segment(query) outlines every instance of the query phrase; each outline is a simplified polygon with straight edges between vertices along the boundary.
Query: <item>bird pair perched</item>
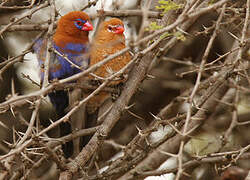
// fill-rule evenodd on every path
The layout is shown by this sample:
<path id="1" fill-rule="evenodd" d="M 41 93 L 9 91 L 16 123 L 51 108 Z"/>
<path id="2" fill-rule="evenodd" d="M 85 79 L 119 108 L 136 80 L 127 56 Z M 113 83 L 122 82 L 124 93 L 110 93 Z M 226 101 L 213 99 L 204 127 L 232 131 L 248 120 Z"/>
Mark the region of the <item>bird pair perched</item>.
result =
<path id="1" fill-rule="evenodd" d="M 93 41 L 90 46 L 88 35 L 93 28 L 89 17 L 86 13 L 79 11 L 74 11 L 65 15 L 60 18 L 54 36 L 53 34 L 52 44 L 53 48 L 60 53 L 52 53 L 51 55 L 49 67 L 49 81 L 56 79 L 63 79 L 71 76 L 85 70 L 89 67 L 101 61 L 106 57 L 119 51 L 125 48 L 124 25 L 122 21 L 116 17 L 102 23 L 99 27 Z M 131 59 L 130 55 L 128 52 L 113 59 L 97 69 L 94 73 L 97 77 L 106 78 L 113 72 L 117 72 L 127 64 Z M 48 95 L 54 107 L 59 118 L 63 117 L 66 113 L 65 110 L 69 104 L 68 92 L 63 90 L 59 90 L 48 93 Z M 33 48 L 37 56 L 40 68 L 41 81 L 43 81 L 44 75 L 44 65 L 46 57 L 47 47 L 47 39 L 38 39 L 34 45 Z M 92 98 L 88 103 L 90 107 L 96 108 L 101 105 L 110 94 L 101 92 L 102 93 Z M 67 122 L 60 123 L 60 135 L 64 136 L 71 133 L 71 125 Z M 64 154 L 67 158 L 72 154 L 68 148 L 72 146 L 72 142 L 67 142 L 63 147 Z M 121 83 L 118 81 L 111 84 Z M 60 56 L 59 54 L 63 54 L 65 56 Z"/>

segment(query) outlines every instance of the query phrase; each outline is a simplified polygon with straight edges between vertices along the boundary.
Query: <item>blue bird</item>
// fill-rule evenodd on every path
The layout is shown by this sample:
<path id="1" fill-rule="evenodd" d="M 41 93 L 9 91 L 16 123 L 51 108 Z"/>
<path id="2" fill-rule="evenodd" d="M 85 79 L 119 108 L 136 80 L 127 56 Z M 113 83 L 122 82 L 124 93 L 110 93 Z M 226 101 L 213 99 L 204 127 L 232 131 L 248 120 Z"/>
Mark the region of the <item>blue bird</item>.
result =
<path id="1" fill-rule="evenodd" d="M 65 55 L 71 62 L 69 62 L 63 57 L 53 52 L 50 59 L 49 70 L 49 81 L 56 79 L 63 79 L 69 77 L 82 71 L 83 70 L 88 68 L 90 62 L 89 57 L 89 41 L 88 37 L 89 31 L 94 30 L 89 17 L 86 13 L 80 11 L 74 11 L 65 15 L 60 18 L 54 35 L 52 40 L 53 48 L 61 54 Z M 58 90 L 48 94 L 51 102 L 54 107 L 59 118 L 63 117 L 66 114 L 65 109 L 69 106 L 69 101 L 68 92 L 63 90 Z M 35 43 L 33 47 L 38 59 L 40 70 L 41 82 L 44 78 L 44 65 L 46 57 L 47 41 L 46 39 L 38 39 Z M 64 122 L 60 124 L 60 136 L 68 135 L 71 131 L 71 126 L 69 122 Z M 73 153 L 73 142 L 71 141 L 62 146 L 63 151 L 66 158 L 70 157 Z M 72 63 L 75 65 L 73 67 Z"/>

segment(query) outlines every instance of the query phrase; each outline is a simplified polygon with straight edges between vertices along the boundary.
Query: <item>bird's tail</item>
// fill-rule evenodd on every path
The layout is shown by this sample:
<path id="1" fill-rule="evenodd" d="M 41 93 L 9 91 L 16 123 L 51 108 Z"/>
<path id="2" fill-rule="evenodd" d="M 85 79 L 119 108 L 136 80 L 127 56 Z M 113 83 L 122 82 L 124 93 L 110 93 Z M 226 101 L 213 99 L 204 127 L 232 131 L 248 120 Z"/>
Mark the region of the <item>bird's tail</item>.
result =
<path id="1" fill-rule="evenodd" d="M 66 115 L 65 110 L 68 106 L 69 105 L 69 101 L 68 92 L 67 92 L 63 90 L 59 90 L 48 94 L 49 97 L 51 102 L 55 108 L 57 114 L 59 119 Z M 64 153 L 65 158 L 67 158 L 73 155 L 73 141 L 69 141 L 62 145 L 62 149 Z M 61 122 L 59 128 L 60 126 L 60 137 L 70 134 L 72 132 L 71 125 L 69 122 Z"/>

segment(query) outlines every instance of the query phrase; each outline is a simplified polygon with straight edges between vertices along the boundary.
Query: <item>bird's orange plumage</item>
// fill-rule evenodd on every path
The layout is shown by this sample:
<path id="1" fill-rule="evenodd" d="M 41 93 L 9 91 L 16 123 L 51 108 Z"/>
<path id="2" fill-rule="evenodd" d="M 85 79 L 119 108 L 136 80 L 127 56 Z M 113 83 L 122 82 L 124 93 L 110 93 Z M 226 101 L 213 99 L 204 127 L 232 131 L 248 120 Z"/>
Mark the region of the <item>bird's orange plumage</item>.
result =
<path id="1" fill-rule="evenodd" d="M 91 60 L 90 65 L 93 65 L 101 61 L 106 57 L 109 55 L 114 54 L 121 50 L 125 48 L 125 38 L 123 34 L 117 34 L 109 31 L 108 28 L 109 25 L 116 26 L 114 25 L 119 25 L 124 26 L 122 21 L 121 20 L 116 18 L 113 18 L 108 21 L 103 22 L 100 26 L 98 30 L 91 49 Z M 110 69 L 116 72 L 120 70 L 123 67 L 129 62 L 131 58 L 129 53 L 128 52 L 115 58 L 99 68 L 94 72 L 96 75 L 104 78 L 109 76 L 110 75 L 109 71 Z"/>
<path id="2" fill-rule="evenodd" d="M 102 23 L 99 28 L 93 42 L 90 53 L 90 65 L 93 65 L 101 61 L 106 57 L 109 55 L 114 54 L 120 51 L 126 47 L 125 44 L 125 37 L 123 33 L 124 29 L 120 32 L 118 28 L 124 28 L 124 23 L 119 19 L 117 18 L 113 18 L 109 20 Z M 131 59 L 129 52 L 127 52 L 115 58 L 103 65 L 94 72 L 94 74 L 100 77 L 104 78 L 109 76 L 113 73 L 111 72 L 116 72 L 123 68 Z M 105 92 L 100 92 L 100 93 L 91 99 L 90 100 L 88 104 L 89 109 L 95 110 L 98 107 L 111 95 Z M 122 81 L 114 81 L 109 84 L 116 85 L 114 84 L 118 84 Z"/>

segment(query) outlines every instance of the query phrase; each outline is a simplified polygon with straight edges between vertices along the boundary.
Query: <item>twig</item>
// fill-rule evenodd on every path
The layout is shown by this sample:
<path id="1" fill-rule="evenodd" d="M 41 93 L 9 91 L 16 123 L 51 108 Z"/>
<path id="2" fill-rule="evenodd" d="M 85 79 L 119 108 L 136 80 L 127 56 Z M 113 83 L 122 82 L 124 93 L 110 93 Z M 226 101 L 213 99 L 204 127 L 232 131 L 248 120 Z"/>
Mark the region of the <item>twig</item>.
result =
<path id="1" fill-rule="evenodd" d="M 8 28 L 17 23 L 21 21 L 26 18 L 30 18 L 32 15 L 33 14 L 37 11 L 50 5 L 49 4 L 47 1 L 45 3 L 33 9 L 28 13 L 27 14 L 22 16 L 19 18 L 18 18 L 12 22 L 10 23 L 6 26 L 0 31 L 0 35 L 2 38 L 2 35 Z"/>

